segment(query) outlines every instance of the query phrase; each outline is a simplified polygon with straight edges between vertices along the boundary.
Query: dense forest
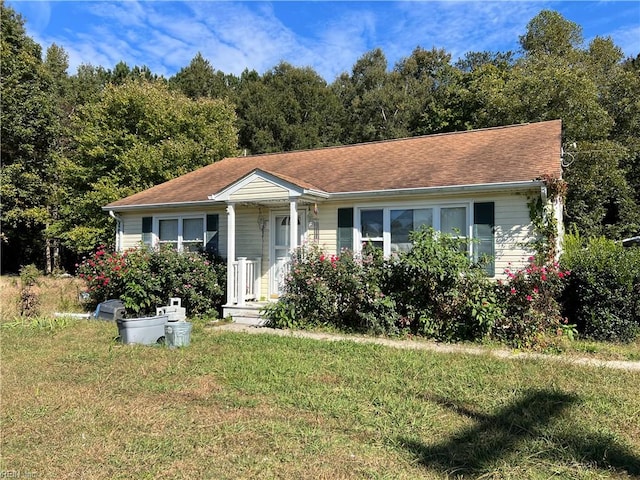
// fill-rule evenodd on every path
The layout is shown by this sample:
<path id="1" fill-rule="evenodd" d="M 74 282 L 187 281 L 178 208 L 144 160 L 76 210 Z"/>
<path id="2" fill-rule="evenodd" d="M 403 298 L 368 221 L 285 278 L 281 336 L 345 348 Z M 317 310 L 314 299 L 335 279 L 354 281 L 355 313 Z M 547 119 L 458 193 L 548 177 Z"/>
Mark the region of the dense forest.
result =
<path id="1" fill-rule="evenodd" d="M 391 67 L 380 48 L 365 53 L 352 67 L 329 84 L 310 67 L 301 68 L 282 62 L 263 74 L 246 69 L 239 77 L 219 71 L 200 53 L 170 79 L 155 74 L 147 67 L 119 63 L 112 68 L 82 64 L 73 75 L 68 73 L 68 55 L 55 43 L 44 52 L 26 32 L 23 18 L 2 2 L 1 7 L 1 242 L 3 274 L 32 262 L 48 272 L 72 266 L 77 258 L 113 241 L 115 222 L 100 210 L 105 204 L 239 152 L 258 153 L 294 150 L 555 119 L 563 119 L 564 177 L 568 184 L 565 224 L 585 236 L 603 235 L 615 239 L 640 233 L 640 57 L 626 58 L 610 38 L 595 38 L 586 45 L 580 26 L 547 9 L 532 18 L 519 39 L 519 52 L 469 52 L 456 62 L 444 49 L 419 47 Z"/>

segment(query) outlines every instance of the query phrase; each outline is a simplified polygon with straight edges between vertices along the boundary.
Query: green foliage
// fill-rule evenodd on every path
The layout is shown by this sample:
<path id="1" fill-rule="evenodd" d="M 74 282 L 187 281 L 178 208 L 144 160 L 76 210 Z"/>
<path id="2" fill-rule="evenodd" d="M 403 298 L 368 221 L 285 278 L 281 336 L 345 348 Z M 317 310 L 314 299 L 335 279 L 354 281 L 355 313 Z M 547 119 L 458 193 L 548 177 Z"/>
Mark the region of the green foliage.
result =
<path id="1" fill-rule="evenodd" d="M 361 257 L 356 257 L 348 250 L 338 255 L 326 255 L 316 247 L 301 248 L 297 251 L 286 282 L 285 292 L 277 304 L 268 307 L 264 313 L 272 326 L 286 328 L 321 326 L 331 326 L 352 331 L 391 334 L 411 332 L 442 340 L 474 339 L 488 335 L 502 311 L 491 285 L 481 268 L 471 267 L 463 241 L 444 235 L 435 235 L 432 230 L 424 230 L 413 235 L 414 248 L 391 259 L 384 259 L 379 249 L 367 247 Z"/>
<path id="2" fill-rule="evenodd" d="M 640 332 L 640 248 L 625 248 L 613 241 L 600 237 L 595 237 L 586 241 L 576 234 L 568 235 L 565 242 L 565 252 L 561 258 L 562 267 L 571 269 L 572 273 L 564 293 L 563 300 L 565 314 L 578 325 L 579 332 L 592 339 L 621 341 L 632 341 Z"/>
<path id="3" fill-rule="evenodd" d="M 222 304 L 224 299 L 225 265 L 218 261 L 213 261 L 203 254 L 193 253 L 179 253 L 172 249 L 150 250 L 143 248 L 135 249 L 124 252 L 109 252 L 101 246 L 91 257 L 84 260 L 78 267 L 79 276 L 87 282 L 91 302 L 94 306 L 107 299 L 120 298 L 124 303 L 129 314 L 141 315 L 146 314 L 155 314 L 155 307 L 167 305 L 170 297 L 180 297 L 188 315 L 214 314 Z"/>
<path id="4" fill-rule="evenodd" d="M 493 337 L 519 347 L 532 347 L 546 340 L 544 335 L 565 333 L 569 337 L 573 336 L 575 325 L 567 325 L 566 320 L 562 318 L 560 305 L 558 301 L 570 272 L 561 268 L 557 262 L 548 263 L 530 256 L 529 263 L 525 268 L 514 271 L 506 269 L 507 281 L 498 283 L 498 293 L 500 301 L 504 306 L 505 316 L 494 326 Z"/>
<path id="5" fill-rule="evenodd" d="M 237 104 L 237 111 L 239 119 L 239 145 L 253 153 L 276 152 L 305 149 L 337 144 L 339 132 L 340 107 L 337 97 L 327 86 L 326 81 L 310 68 L 298 68 L 282 62 L 259 78 L 248 73 L 242 75 L 238 89 Z"/>
<path id="6" fill-rule="evenodd" d="M 492 287 L 483 270 L 471 264 L 468 257 L 466 240 L 436 233 L 431 229 L 423 229 L 412 233 L 411 238 L 413 245 L 411 250 L 390 261 L 387 287 L 396 304 L 403 320 L 414 332 L 441 340 L 477 339 L 487 335 L 502 313 L 492 291 Z"/>
<path id="7" fill-rule="evenodd" d="M 333 326 L 353 331 L 379 333 L 398 333 L 397 317 L 393 301 L 382 292 L 380 272 L 383 264 L 381 254 L 373 248 L 360 258 L 355 258 L 352 252 L 346 251 L 339 256 L 333 255 L 326 255 L 316 246 L 300 247 L 295 253 L 286 281 L 284 293 L 276 304 L 267 308 L 264 313 L 271 326 L 282 328 L 327 326 Z"/>
<path id="8" fill-rule="evenodd" d="M 99 100 L 82 105 L 73 116 L 74 148 L 70 160 L 65 166 L 64 175 L 69 187 L 68 196 L 62 206 L 59 220 L 51 228 L 69 249 L 86 254 L 100 244 L 111 244 L 113 236 L 113 221 L 100 210 L 106 204 L 189 172 L 235 153 L 237 137 L 234 125 L 235 116 L 232 108 L 226 101 L 210 99 L 192 100 L 178 93 L 170 91 L 164 83 L 139 80 L 127 80 L 120 85 L 108 85 L 101 93 Z"/>
<path id="9" fill-rule="evenodd" d="M 1 25 L 0 92 L 0 150 L 2 154 L 2 168 L 0 172 L 0 195 L 2 199 L 0 218 L 2 225 L 2 268 L 16 271 L 20 265 L 31 263 L 43 265 L 44 241 L 43 231 L 49 219 L 50 191 L 55 185 L 53 174 L 55 170 L 52 158 L 52 146 L 59 132 L 53 98 L 54 91 L 49 73 L 41 60 L 41 50 L 38 44 L 26 35 L 23 18 L 1 1 L 0 6 Z"/>

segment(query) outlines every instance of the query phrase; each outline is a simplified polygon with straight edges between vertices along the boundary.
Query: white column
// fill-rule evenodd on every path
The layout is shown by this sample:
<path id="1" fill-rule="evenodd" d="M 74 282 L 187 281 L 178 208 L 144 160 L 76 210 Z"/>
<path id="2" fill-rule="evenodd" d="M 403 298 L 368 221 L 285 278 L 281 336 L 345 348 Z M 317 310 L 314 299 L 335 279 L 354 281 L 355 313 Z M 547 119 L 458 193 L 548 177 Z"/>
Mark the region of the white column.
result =
<path id="1" fill-rule="evenodd" d="M 247 282 L 246 274 L 247 264 L 247 257 L 238 257 L 237 272 L 237 304 L 244 307 L 245 303 L 246 290 Z"/>
<path id="2" fill-rule="evenodd" d="M 227 304 L 230 305 L 233 303 L 234 294 L 234 268 L 233 264 L 235 260 L 235 205 L 231 203 L 227 205 L 227 282 Z"/>
<path id="3" fill-rule="evenodd" d="M 298 246 L 298 240 L 299 236 L 298 231 L 298 223 L 297 200 L 291 200 L 290 203 L 290 249 L 291 251 L 295 250 Z"/>

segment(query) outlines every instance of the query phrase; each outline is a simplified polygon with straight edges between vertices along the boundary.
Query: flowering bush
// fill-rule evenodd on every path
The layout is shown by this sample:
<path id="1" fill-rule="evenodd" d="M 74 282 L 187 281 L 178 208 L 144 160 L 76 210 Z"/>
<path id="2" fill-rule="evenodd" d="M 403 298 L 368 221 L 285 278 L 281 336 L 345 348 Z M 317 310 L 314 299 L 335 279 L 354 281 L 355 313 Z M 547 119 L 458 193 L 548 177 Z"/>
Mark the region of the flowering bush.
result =
<path id="1" fill-rule="evenodd" d="M 506 270 L 507 282 L 498 282 L 499 296 L 504 305 L 505 315 L 494 327 L 493 337 L 519 346 L 532 347 L 546 334 L 555 332 L 560 334 L 567 329 L 566 325 L 567 321 L 562 318 L 560 305 L 558 299 L 562 292 L 565 280 L 571 273 L 567 270 L 561 269 L 558 263 L 542 264 L 535 257 L 530 257 L 528 265 L 524 268 L 516 271 Z"/>
<path id="2" fill-rule="evenodd" d="M 470 263 L 467 251 L 467 240 L 437 233 L 432 229 L 422 229 L 411 234 L 412 250 L 390 259 L 387 289 L 395 300 L 404 322 L 412 332 L 443 340 L 478 339 L 488 334 L 496 320 L 502 315 L 500 306 L 497 304 L 493 288 L 482 269 Z"/>
<path id="3" fill-rule="evenodd" d="M 492 288 L 481 269 L 471 267 L 463 241 L 444 235 L 435 235 L 433 230 L 425 230 L 412 236 L 414 244 L 412 251 L 385 260 L 380 250 L 366 245 L 361 256 L 356 257 L 348 250 L 338 256 L 325 254 L 317 247 L 304 247 L 295 253 L 286 283 L 285 292 L 279 302 L 266 308 L 265 314 L 272 326 L 289 327 L 328 325 L 351 330 L 391 334 L 407 331 L 445 340 L 476 338 L 486 335 L 501 312 Z"/>
<path id="4" fill-rule="evenodd" d="M 124 303 L 129 313 L 138 315 L 154 313 L 156 306 L 167 305 L 170 297 L 180 297 L 187 312 L 192 315 L 216 312 L 222 304 L 224 297 L 225 267 L 222 263 L 214 261 L 202 254 L 192 253 L 180 253 L 171 249 L 151 250 L 143 248 L 129 250 L 124 252 L 109 252 L 101 246 L 92 256 L 84 260 L 78 267 L 78 275 L 87 282 L 90 301 L 95 305 L 110 298 L 120 298 Z"/>
<path id="5" fill-rule="evenodd" d="M 280 298 L 278 303 L 271 305 L 265 309 L 265 315 L 272 327 L 297 327 L 330 325 L 349 330 L 382 333 L 395 331 L 397 315 L 392 300 L 381 291 L 379 274 L 382 258 L 380 253 L 372 249 L 359 258 L 355 258 L 349 250 L 339 255 L 326 255 L 316 246 L 300 247 L 294 254 L 286 281 L 284 294 Z"/>

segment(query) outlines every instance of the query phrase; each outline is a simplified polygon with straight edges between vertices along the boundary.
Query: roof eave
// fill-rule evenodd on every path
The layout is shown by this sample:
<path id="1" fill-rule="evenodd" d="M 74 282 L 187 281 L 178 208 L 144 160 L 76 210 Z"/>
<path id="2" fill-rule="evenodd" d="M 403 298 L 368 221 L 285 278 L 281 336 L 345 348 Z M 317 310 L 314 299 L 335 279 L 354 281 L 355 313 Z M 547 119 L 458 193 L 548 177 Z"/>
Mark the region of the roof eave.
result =
<path id="1" fill-rule="evenodd" d="M 502 182 L 497 183 L 426 187 L 397 189 L 342 192 L 330 193 L 305 189 L 300 197 L 308 195 L 313 197 L 325 199 L 343 199 L 376 196 L 395 196 L 447 194 L 473 192 L 486 192 L 511 190 L 524 190 L 542 187 L 545 183 L 541 180 L 530 180 L 528 181 Z M 226 204 L 227 201 L 210 199 L 202 201 L 125 205 L 109 205 L 102 207 L 102 211 L 129 211 L 151 209 L 171 209 Z"/>
<path id="2" fill-rule="evenodd" d="M 176 202 L 166 203 L 142 204 L 122 205 L 107 205 L 102 207 L 102 211 L 112 211 L 116 212 L 121 211 L 142 210 L 147 209 L 173 208 L 196 207 L 221 204 L 222 202 L 208 200 L 200 201 Z"/>
<path id="3" fill-rule="evenodd" d="M 333 199 L 356 198 L 372 196 L 397 196 L 425 194 L 429 195 L 440 194 L 449 194 L 465 192 L 486 192 L 512 190 L 524 190 L 538 188 L 545 185 L 542 180 L 531 180 L 527 181 L 504 182 L 485 184 L 477 184 L 411 188 L 401 189 L 375 190 L 331 193 L 330 198 Z"/>

